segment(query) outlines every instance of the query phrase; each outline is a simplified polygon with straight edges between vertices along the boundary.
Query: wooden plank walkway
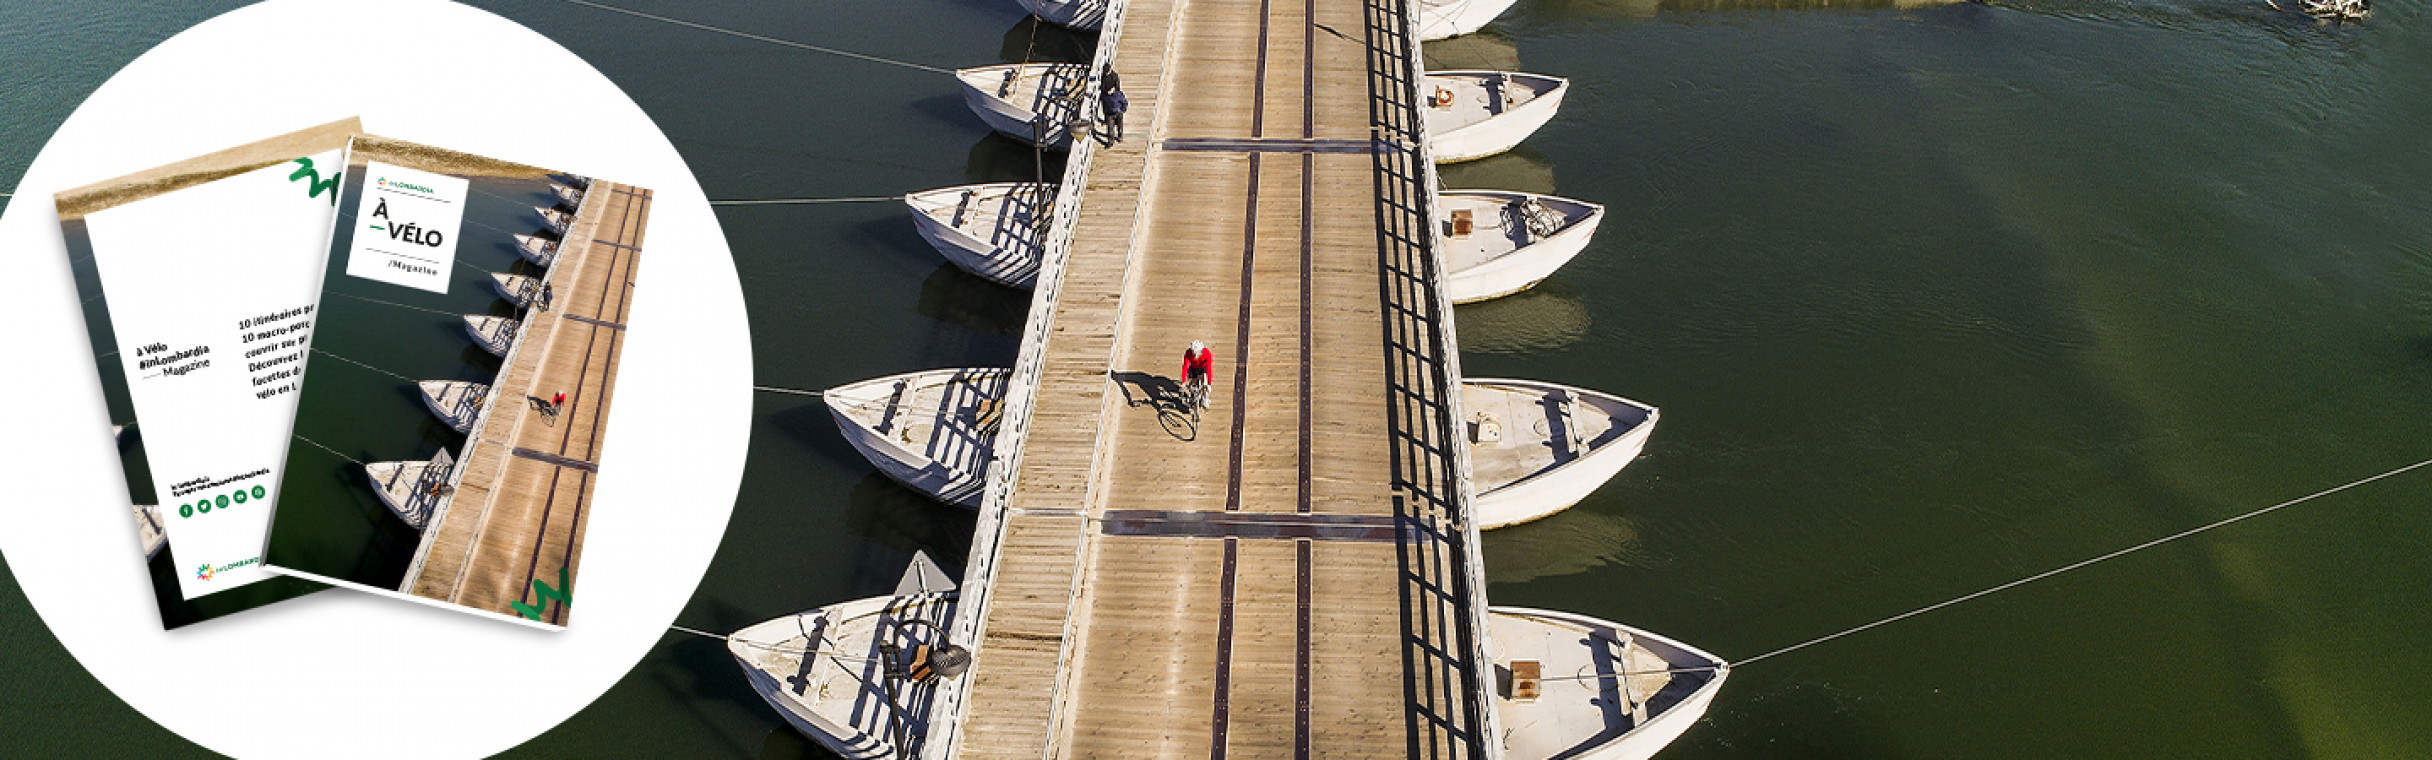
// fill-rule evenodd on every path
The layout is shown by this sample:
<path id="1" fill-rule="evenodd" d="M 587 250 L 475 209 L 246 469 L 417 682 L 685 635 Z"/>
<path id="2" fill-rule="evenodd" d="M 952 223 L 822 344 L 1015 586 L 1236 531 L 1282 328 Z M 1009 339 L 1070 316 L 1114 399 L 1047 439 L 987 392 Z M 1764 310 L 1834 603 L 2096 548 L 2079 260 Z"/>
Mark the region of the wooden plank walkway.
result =
<path id="1" fill-rule="evenodd" d="M 1412 245 L 1425 246 L 1424 213 L 1394 204 L 1425 195 L 1418 176 L 1390 171 L 1375 146 L 1377 69 L 1402 43 L 1377 36 L 1379 0 L 1131 0 L 1114 59 L 1132 102 L 1128 140 L 1099 150 L 1091 164 L 1055 318 L 1046 324 L 1045 361 L 1012 495 L 1000 520 L 992 587 L 985 596 L 968 696 L 949 753 L 964 758 L 1115 757 L 1492 757 L 1477 699 L 1466 570 L 1476 561 L 1457 524 L 1440 341 L 1410 340 L 1441 332 L 1431 268 L 1409 266 Z M 1211 408 L 1194 423 L 1179 402 L 1179 355 L 1190 340 L 1204 340 L 1218 356 Z"/>
<path id="2" fill-rule="evenodd" d="M 536 593 L 535 581 L 563 591 L 578 571 L 583 533 L 588 517 L 652 195 L 651 191 L 595 181 L 548 275 L 553 297 L 550 309 L 527 309 L 523 336 L 510 365 L 492 386 L 491 413 L 468 441 L 460 483 L 438 520 L 425 530 L 417 561 L 399 589 L 407 593 L 502 614 L 536 617 L 515 606 L 538 611 L 538 621 L 564 626 L 568 607 Z M 560 391 L 568 397 L 563 411 L 545 414 L 541 403 Z"/>

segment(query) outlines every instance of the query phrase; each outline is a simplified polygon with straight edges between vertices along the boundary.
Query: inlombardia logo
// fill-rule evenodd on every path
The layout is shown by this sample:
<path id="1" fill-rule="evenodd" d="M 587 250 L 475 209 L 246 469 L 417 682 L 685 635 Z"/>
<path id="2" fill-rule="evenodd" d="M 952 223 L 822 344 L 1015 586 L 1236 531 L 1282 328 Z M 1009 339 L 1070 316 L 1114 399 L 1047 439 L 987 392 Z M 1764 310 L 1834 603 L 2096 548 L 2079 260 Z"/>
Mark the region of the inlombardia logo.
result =
<path id="1" fill-rule="evenodd" d="M 218 574 L 231 570 L 256 564 L 260 561 L 258 557 L 241 560 L 233 563 L 216 566 L 206 563 L 199 565 L 196 571 L 196 578 L 203 581 L 210 581 Z"/>

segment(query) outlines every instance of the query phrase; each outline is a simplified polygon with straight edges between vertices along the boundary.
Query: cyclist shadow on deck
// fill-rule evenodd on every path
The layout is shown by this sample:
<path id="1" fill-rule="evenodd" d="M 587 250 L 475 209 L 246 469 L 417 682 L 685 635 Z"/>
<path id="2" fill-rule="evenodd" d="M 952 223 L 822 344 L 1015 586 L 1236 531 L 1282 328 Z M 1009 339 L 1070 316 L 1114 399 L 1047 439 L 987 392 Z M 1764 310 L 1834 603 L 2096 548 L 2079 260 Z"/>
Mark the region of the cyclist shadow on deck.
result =
<path id="1" fill-rule="evenodd" d="M 1196 423 L 1179 382 L 1171 378 L 1138 371 L 1110 371 L 1109 375 L 1123 394 L 1127 407 L 1151 406 L 1157 411 L 1160 426 L 1179 441 L 1194 441 L 1197 433 Z"/>

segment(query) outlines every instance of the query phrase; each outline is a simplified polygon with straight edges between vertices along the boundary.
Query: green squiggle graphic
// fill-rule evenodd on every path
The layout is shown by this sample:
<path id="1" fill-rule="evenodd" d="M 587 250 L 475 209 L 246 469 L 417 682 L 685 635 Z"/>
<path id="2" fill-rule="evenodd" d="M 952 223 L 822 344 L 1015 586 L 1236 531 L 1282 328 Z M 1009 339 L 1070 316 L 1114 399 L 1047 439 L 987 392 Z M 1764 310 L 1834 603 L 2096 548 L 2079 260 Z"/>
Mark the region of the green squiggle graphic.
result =
<path id="1" fill-rule="evenodd" d="M 325 190 L 331 191 L 330 202 L 335 207 L 338 198 L 334 191 L 340 178 L 340 174 L 334 174 L 324 181 L 315 169 L 311 157 L 302 157 L 294 160 L 302 166 L 290 175 L 290 181 L 304 180 L 308 182 L 308 198 L 319 197 Z"/>
<path id="2" fill-rule="evenodd" d="M 531 583 L 536 596 L 537 604 L 527 604 L 521 601 L 511 602 L 511 608 L 522 616 L 535 621 L 540 621 L 550 599 L 556 599 L 562 606 L 571 607 L 569 572 L 567 568 L 561 567 L 559 572 L 558 585 L 555 589 L 537 578 Z"/>

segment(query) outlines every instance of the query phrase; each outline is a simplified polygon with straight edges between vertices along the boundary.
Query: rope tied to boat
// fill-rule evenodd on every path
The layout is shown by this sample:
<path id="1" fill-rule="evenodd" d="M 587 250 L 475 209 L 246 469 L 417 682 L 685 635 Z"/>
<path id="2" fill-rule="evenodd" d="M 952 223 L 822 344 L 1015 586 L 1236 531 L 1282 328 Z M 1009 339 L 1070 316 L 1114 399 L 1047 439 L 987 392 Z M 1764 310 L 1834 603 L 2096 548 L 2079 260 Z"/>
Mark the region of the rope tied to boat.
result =
<path id="1" fill-rule="evenodd" d="M 333 291 L 325 291 L 331 294 L 353 299 L 408 309 L 450 316 L 462 316 L 457 313 L 389 301 Z"/>
<path id="2" fill-rule="evenodd" d="M 813 391 L 767 386 L 760 386 L 754 385 L 753 390 L 815 397 L 823 397 L 824 393 L 820 391 Z"/>
<path id="3" fill-rule="evenodd" d="M 2432 465 L 2432 458 L 2326 489 L 2108 553 L 1971 593 L 1781 648 L 1740 661 L 1737 665 L 1743 666 L 1993 594 L 2186 538 L 2320 498 Z"/>
<path id="4" fill-rule="evenodd" d="M 411 383 L 417 383 L 412 378 L 357 361 L 314 347 L 312 351 L 329 357 L 402 380 Z"/>
<path id="5" fill-rule="evenodd" d="M 313 440 L 300 434 L 291 434 L 291 436 L 355 464 L 360 466 L 366 463 L 341 453 L 334 449 Z"/>
<path id="6" fill-rule="evenodd" d="M 858 197 L 832 197 L 712 200 L 709 205 L 716 206 L 796 205 L 902 201 L 904 196 L 862 196 Z"/>
<path id="7" fill-rule="evenodd" d="M 585 0 L 562 0 L 570 3 L 721 34 L 878 63 L 944 74 L 952 75 L 954 71 L 950 69 L 770 37 L 647 13 Z"/>

